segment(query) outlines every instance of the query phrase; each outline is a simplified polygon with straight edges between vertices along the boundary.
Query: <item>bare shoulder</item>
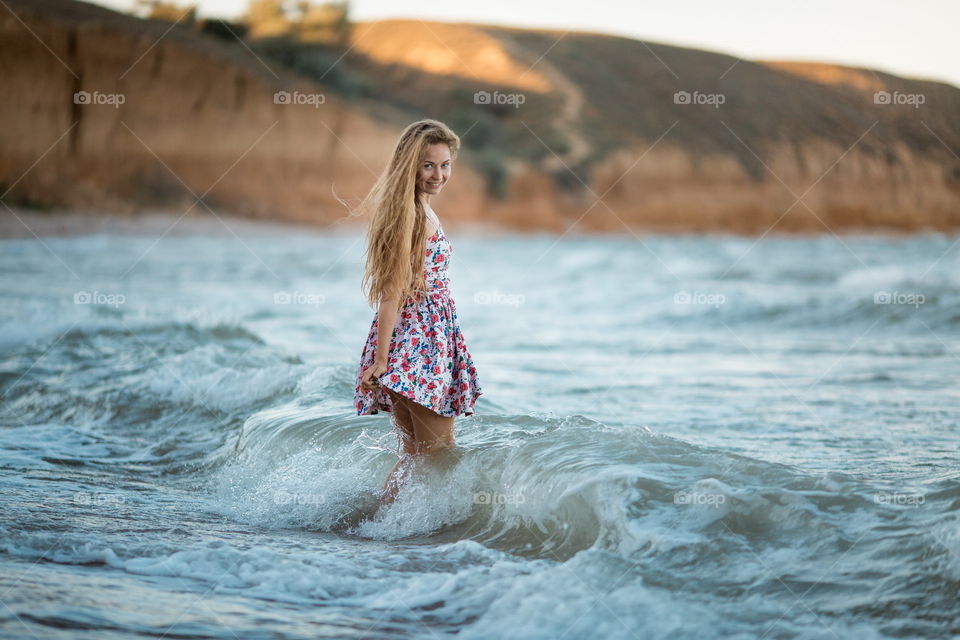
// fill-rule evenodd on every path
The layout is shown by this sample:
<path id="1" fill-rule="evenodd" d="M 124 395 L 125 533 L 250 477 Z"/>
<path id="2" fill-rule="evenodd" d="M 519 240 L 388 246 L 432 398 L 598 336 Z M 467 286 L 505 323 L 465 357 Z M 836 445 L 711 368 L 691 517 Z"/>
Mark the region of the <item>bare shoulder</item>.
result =
<path id="1" fill-rule="evenodd" d="M 440 222 L 438 217 L 434 211 L 430 210 L 426 210 L 426 225 L 429 238 L 438 231 L 440 226 Z"/>

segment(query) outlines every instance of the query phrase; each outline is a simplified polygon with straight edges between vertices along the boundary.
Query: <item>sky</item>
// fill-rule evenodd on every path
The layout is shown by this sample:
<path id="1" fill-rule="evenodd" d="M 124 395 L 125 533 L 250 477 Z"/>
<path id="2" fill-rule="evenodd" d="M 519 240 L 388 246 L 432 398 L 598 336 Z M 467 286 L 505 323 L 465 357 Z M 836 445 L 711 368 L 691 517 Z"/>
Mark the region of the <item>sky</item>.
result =
<path id="1" fill-rule="evenodd" d="M 954 0 L 778 0 L 673 0 L 669 2 L 642 0 L 593 0 L 576 3 L 535 0 L 447 0 L 440 2 L 405 0 L 352 0 L 351 5 L 352 19 L 360 21 L 393 18 L 413 18 L 449 22 L 471 22 L 512 26 L 600 32 L 729 54 L 747 59 L 816 61 L 868 67 L 904 76 L 942 81 L 960 87 L 960 47 L 955 28 L 960 22 L 960 1 Z M 249 0 L 174 0 L 178 5 L 197 4 L 200 17 L 238 18 L 245 11 Z M 94 3 L 128 12 L 135 0 L 98 0 Z"/>

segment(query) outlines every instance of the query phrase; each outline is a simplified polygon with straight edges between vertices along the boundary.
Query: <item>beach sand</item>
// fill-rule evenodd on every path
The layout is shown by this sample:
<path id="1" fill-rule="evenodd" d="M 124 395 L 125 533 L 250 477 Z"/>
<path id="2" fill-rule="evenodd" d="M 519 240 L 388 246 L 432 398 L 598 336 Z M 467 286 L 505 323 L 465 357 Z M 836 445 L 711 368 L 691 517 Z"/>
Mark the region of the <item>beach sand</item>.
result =
<path id="1" fill-rule="evenodd" d="M 252 219 L 221 213 L 191 212 L 184 215 L 180 212 L 160 211 L 128 215 L 114 215 L 88 211 L 68 210 L 40 211 L 9 206 L 0 216 L 0 238 L 6 239 L 94 234 L 175 236 L 190 235 L 248 235 L 275 232 L 280 233 L 301 232 L 326 234 L 340 232 L 351 232 L 359 230 L 361 225 L 341 223 L 328 226 L 308 225 L 281 221 Z"/>
<path id="2" fill-rule="evenodd" d="M 345 216 L 332 224 L 318 222 L 314 224 L 290 221 L 245 217 L 232 213 L 219 212 L 215 215 L 202 210 L 189 212 L 156 210 L 139 214 L 115 214 L 82 210 L 57 210 L 43 211 L 7 205 L 0 212 L 0 239 L 66 236 L 93 234 L 170 236 L 206 235 L 244 236 L 270 234 L 352 235 L 366 232 L 366 221 Z M 517 232 L 507 226 L 489 221 L 478 222 L 443 218 L 446 230 L 472 236 L 494 236 Z"/>

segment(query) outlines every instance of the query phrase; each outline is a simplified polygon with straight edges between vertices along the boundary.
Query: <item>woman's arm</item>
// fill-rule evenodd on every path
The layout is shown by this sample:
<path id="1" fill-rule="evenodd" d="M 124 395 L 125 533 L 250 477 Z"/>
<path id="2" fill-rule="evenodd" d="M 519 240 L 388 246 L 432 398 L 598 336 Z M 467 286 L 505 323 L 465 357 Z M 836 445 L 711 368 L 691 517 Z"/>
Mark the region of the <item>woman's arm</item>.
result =
<path id="1" fill-rule="evenodd" d="M 399 310 L 399 298 L 395 297 L 381 297 L 378 313 L 378 330 L 374 364 L 387 365 L 391 338 Z"/>
<path id="2" fill-rule="evenodd" d="M 399 299 L 395 297 L 389 297 L 381 295 L 378 309 L 378 327 L 374 361 L 370 366 L 365 369 L 361 375 L 360 387 L 365 391 L 371 391 L 379 384 L 377 377 L 384 374 L 388 369 L 388 364 L 390 345 L 393 330 L 399 311 Z"/>

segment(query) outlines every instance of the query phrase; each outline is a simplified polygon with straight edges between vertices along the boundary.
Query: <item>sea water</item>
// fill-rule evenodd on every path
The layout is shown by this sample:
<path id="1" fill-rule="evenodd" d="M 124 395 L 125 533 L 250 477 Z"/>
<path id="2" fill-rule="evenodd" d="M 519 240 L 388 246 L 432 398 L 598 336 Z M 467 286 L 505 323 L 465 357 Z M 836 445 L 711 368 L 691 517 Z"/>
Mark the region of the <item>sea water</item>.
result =
<path id="1" fill-rule="evenodd" d="M 356 367 L 373 314 L 360 293 L 363 240 L 361 232 L 304 232 L 265 227 L 261 233 L 102 235 L 0 241 L 0 635 L 6 638 L 740 638 L 943 638 L 960 634 L 960 478 L 957 431 L 960 408 L 960 246 L 949 235 L 855 236 L 486 235 L 449 232 L 455 253 L 450 273 L 459 319 L 484 389 L 474 415 L 456 420 L 456 449 L 415 469 L 396 503 L 377 511 L 377 495 L 398 454 L 388 414 L 358 417 L 352 404 Z"/>

